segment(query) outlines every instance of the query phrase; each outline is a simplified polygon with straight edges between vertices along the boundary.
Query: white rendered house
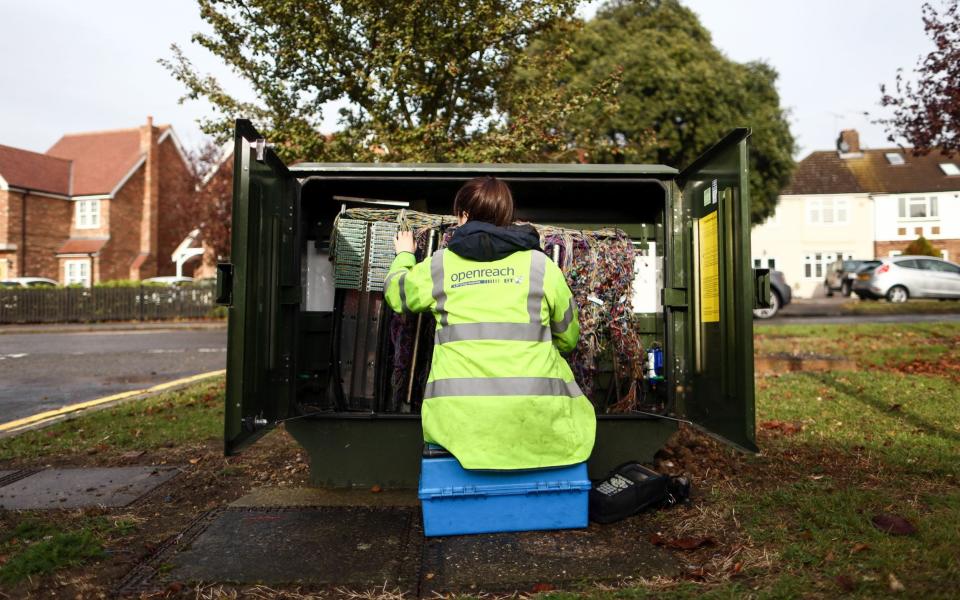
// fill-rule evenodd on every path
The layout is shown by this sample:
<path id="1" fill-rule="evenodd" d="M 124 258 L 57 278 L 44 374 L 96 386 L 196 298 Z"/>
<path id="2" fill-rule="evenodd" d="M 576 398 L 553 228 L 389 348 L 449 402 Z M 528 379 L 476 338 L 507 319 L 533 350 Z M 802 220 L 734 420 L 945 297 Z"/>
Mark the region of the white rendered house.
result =
<path id="1" fill-rule="evenodd" d="M 775 268 L 783 272 L 796 297 L 806 298 L 824 294 L 823 283 L 827 267 L 838 258 L 868 259 L 897 253 L 922 234 L 948 259 L 956 261 L 960 254 L 960 157 L 948 158 L 935 151 L 923 157 L 914 157 L 909 148 L 861 149 L 856 130 L 841 132 L 837 150 L 813 152 L 800 162 L 790 183 L 780 196 L 776 212 L 766 223 L 753 227 L 752 249 L 755 266 Z"/>

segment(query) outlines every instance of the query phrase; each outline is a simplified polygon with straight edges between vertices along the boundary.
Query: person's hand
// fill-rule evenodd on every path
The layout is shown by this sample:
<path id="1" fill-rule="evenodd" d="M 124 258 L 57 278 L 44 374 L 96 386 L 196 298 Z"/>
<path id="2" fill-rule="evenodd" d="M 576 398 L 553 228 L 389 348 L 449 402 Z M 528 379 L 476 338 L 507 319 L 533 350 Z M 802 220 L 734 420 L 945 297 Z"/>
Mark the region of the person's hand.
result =
<path id="1" fill-rule="evenodd" d="M 399 231 L 394 242 L 396 253 L 405 252 L 415 253 L 415 244 L 412 231 Z"/>

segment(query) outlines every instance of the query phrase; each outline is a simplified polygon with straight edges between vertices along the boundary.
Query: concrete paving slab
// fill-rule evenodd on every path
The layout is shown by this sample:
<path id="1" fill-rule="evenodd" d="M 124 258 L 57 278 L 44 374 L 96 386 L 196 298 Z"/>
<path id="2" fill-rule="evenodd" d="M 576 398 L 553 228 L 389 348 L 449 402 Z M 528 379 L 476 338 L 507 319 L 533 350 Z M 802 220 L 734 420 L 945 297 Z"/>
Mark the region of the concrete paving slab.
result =
<path id="1" fill-rule="evenodd" d="M 12 474 L 18 472 L 14 470 L 0 470 L 0 480 L 2 480 L 6 477 Z"/>
<path id="2" fill-rule="evenodd" d="M 461 592 L 530 592 L 536 584 L 546 583 L 557 587 L 588 582 L 626 582 L 640 577 L 671 576 L 679 571 L 676 560 L 670 553 L 650 543 L 639 519 L 632 519 L 616 524 L 603 526 L 593 525 L 586 529 L 574 530 L 459 536 L 426 540 L 423 550 L 421 596 Z"/>
<path id="3" fill-rule="evenodd" d="M 232 507 L 263 508 L 304 507 L 347 506 L 388 507 L 419 507 L 419 502 L 416 490 L 384 490 L 375 493 L 367 489 L 298 488 L 263 487 L 255 489 L 233 502 Z"/>
<path id="4" fill-rule="evenodd" d="M 384 586 L 412 590 L 416 589 L 416 563 L 419 556 L 420 532 L 410 533 L 418 511 L 408 508 L 324 507 L 320 508 L 270 509 L 229 508 L 218 515 L 185 549 L 162 559 L 164 564 L 173 566 L 160 577 L 161 581 L 243 583 L 332 585 L 365 589 Z"/>
<path id="5" fill-rule="evenodd" d="M 44 470 L 0 488 L 0 509 L 12 510 L 78 508 L 94 506 L 121 507 L 131 503 L 175 475 L 179 470 L 173 467 L 147 467 L 55 469 Z"/>

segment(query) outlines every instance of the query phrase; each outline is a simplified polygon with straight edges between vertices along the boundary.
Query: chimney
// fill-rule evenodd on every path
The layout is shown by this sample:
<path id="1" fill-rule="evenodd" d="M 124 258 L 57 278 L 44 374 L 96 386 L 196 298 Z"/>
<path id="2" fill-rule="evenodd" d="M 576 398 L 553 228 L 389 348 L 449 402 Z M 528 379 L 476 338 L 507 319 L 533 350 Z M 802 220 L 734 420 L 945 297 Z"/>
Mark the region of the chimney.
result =
<path id="1" fill-rule="evenodd" d="M 858 132 L 854 129 L 848 129 L 846 130 L 842 130 L 837 140 L 837 147 L 838 151 L 841 155 L 848 154 L 860 154 L 861 151 Z"/>
<path id="2" fill-rule="evenodd" d="M 140 150 L 145 155 L 144 172 L 144 186 L 140 227 L 140 253 L 134 264 L 135 273 L 131 273 L 132 278 L 139 279 L 156 275 L 158 271 L 158 251 L 159 217 L 158 212 L 159 190 L 159 169 L 158 130 L 153 124 L 153 116 L 148 116 L 145 125 L 140 127 Z"/>

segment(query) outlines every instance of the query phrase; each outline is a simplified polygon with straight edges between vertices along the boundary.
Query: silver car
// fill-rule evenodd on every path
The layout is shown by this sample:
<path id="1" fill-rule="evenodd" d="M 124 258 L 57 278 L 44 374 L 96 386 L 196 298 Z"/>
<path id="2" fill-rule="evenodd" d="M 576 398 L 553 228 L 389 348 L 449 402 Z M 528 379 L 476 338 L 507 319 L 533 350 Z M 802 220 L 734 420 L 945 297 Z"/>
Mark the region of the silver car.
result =
<path id="1" fill-rule="evenodd" d="M 891 302 L 900 303 L 912 298 L 960 298 L 960 265 L 937 258 L 926 256 L 912 256 L 908 255 L 885 259 L 877 266 L 860 271 L 853 285 L 853 292 L 863 299 L 874 299 L 885 298 Z"/>

